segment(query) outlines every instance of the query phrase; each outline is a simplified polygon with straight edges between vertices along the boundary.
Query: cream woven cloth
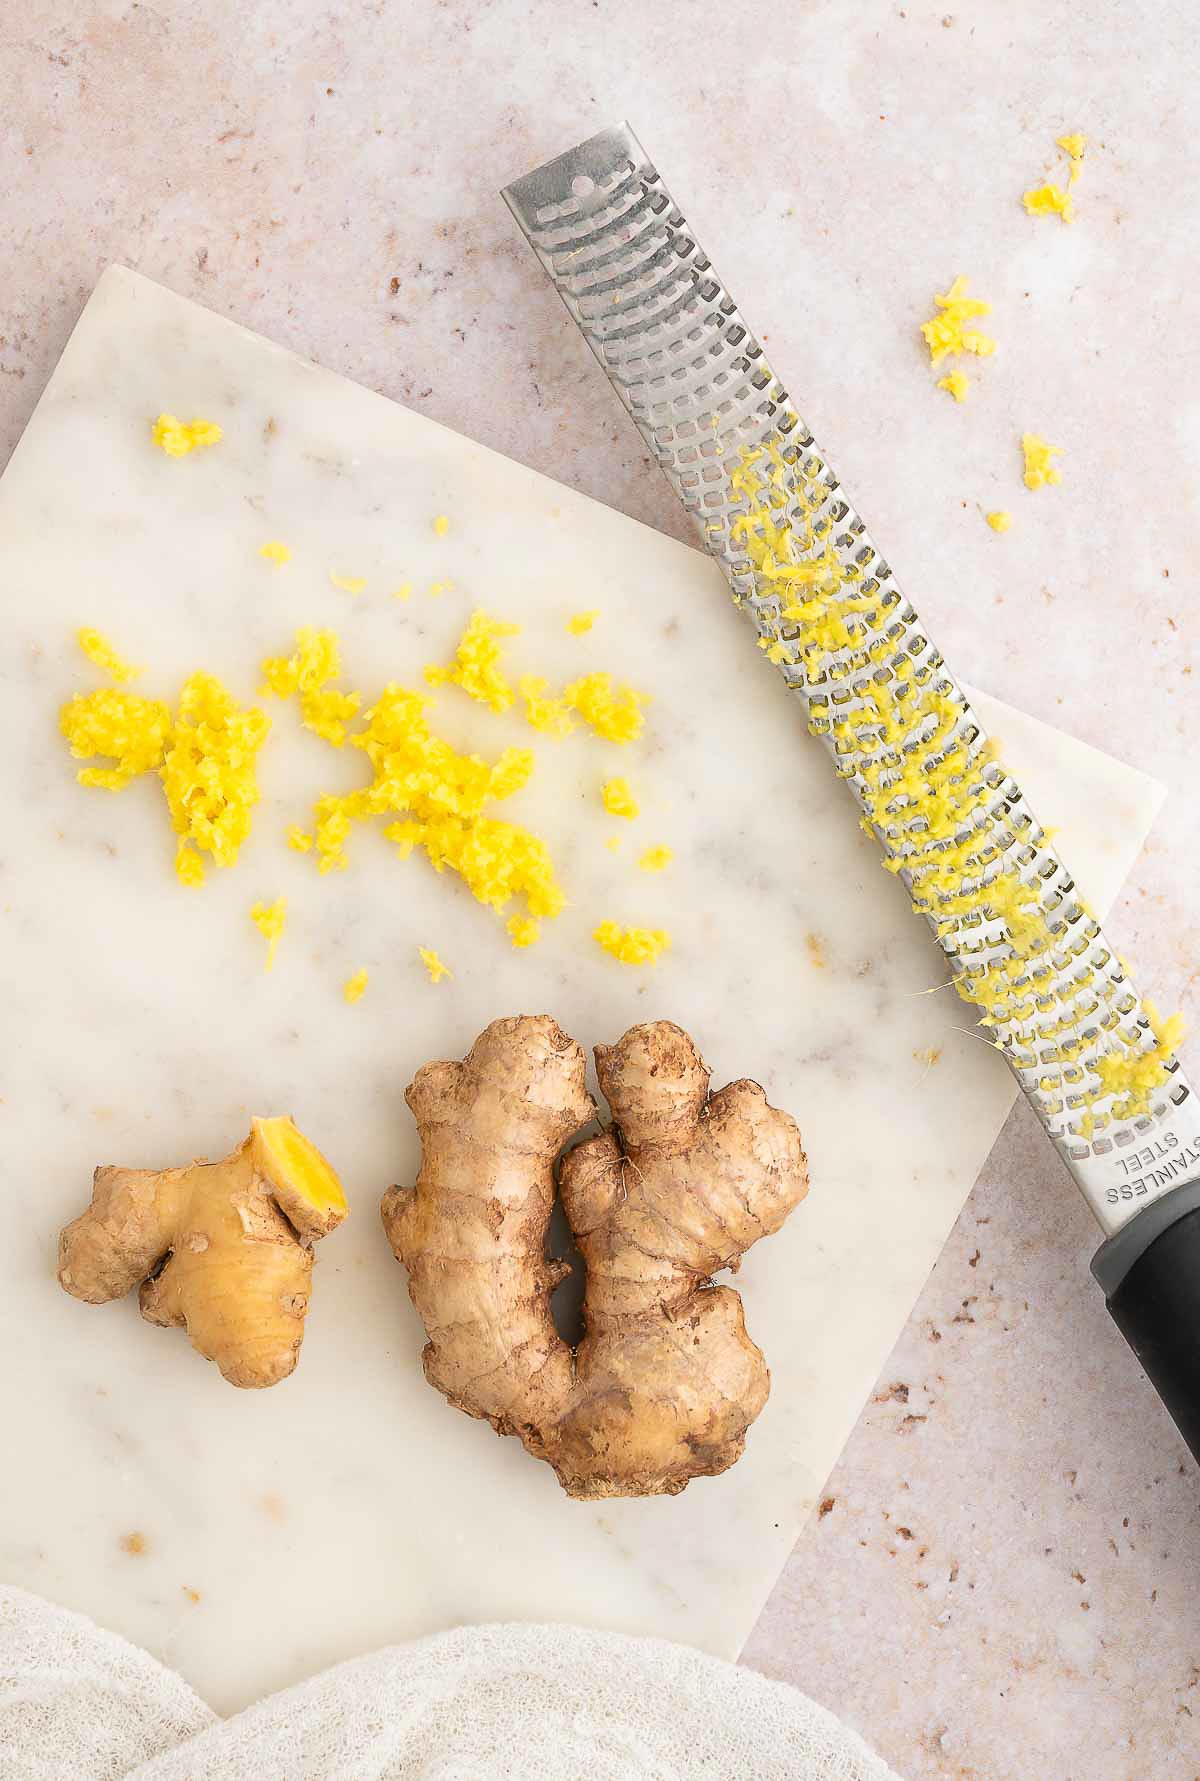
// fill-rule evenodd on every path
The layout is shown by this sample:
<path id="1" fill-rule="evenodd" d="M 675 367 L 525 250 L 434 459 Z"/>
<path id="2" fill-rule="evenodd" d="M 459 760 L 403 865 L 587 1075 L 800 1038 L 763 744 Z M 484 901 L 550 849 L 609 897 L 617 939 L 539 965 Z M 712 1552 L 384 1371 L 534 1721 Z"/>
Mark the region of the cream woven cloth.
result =
<path id="1" fill-rule="evenodd" d="M 349 1661 L 222 1722 L 177 1675 L 145 1653 L 80 1616 L 19 1590 L 0 1589 L 0 1781 L 502 1781 L 898 1781 L 855 1734 L 796 1690 L 668 1642 L 555 1626 L 498 1625 L 456 1630 Z"/>

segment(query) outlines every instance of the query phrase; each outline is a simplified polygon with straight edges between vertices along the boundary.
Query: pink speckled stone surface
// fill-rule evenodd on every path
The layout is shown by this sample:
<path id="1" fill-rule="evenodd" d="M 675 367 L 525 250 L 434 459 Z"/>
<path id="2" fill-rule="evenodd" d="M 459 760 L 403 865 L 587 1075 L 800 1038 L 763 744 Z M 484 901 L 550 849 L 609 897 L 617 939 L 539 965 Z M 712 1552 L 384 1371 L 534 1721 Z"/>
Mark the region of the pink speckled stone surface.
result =
<path id="1" fill-rule="evenodd" d="M 495 195 L 502 183 L 616 116 L 633 119 L 962 676 L 1157 774 L 1173 796 L 1110 926 L 1160 1000 L 1194 1012 L 1200 947 L 1195 749 L 1200 416 L 1195 246 L 1200 219 L 1188 136 L 1197 30 L 1186 4 L 808 4 L 748 14 L 691 0 L 482 0 L 339 4 L 26 0 L 8 11 L 0 41 L 4 281 L 0 330 L 0 452 L 13 445 L 101 268 L 119 259 L 267 335 L 667 530 L 681 532 L 680 516 Z M 1003 1138 L 744 1654 L 754 1667 L 793 1680 L 858 1727 L 904 1775 L 1015 1781 L 1192 1781 L 1200 1772 L 1200 1497 L 1194 1466 L 1107 1320 L 1086 1268 L 1097 1232 L 1027 1115 L 1017 1112 Z M 994 304 L 995 359 L 966 367 L 975 387 L 961 409 L 936 389 L 914 326 L 958 271 Z M 1053 137 L 1076 128 L 1090 136 L 1075 227 L 1024 217 L 1018 195 L 1054 164 Z M 1064 446 L 1062 487 L 1031 496 L 1020 486 L 1017 438 L 1034 430 Z M 997 538 L 981 511 L 1012 509 L 1012 532 Z"/>

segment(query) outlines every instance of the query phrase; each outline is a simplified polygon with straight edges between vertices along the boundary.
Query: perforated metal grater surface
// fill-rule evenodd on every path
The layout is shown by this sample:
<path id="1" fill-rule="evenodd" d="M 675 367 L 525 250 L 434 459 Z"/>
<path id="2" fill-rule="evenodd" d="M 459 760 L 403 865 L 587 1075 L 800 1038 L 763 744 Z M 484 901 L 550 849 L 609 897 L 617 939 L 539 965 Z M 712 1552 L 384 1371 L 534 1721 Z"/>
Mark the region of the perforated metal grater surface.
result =
<path id="1" fill-rule="evenodd" d="M 1173 1055 L 1142 1112 L 1120 1116 L 1129 1091 L 1105 1092 L 1103 1061 L 1150 1055 L 1158 1042 L 1138 995 L 1011 776 L 992 757 L 980 725 L 765 356 L 632 131 L 623 125 L 598 134 L 506 188 L 504 198 L 728 579 L 734 595 L 851 787 L 892 865 L 928 916 L 968 1000 L 987 1007 L 998 979 L 1013 991 L 992 1032 L 1104 1229 L 1109 1234 L 1200 1167 L 1200 1109 Z M 830 581 L 851 594 L 840 638 L 815 645 L 782 562 L 817 565 L 816 594 L 827 562 Z M 954 835 L 933 834 L 931 798 L 954 813 Z M 1013 919 L 1035 937 L 1026 947 L 1013 944 Z"/>

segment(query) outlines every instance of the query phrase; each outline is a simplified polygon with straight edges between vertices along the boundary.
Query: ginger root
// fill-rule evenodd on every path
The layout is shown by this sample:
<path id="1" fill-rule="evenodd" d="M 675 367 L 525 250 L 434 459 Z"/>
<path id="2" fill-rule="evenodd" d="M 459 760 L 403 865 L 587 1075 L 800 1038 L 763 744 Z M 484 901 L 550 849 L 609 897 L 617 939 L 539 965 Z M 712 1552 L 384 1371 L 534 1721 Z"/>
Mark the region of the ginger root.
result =
<path id="1" fill-rule="evenodd" d="M 567 1493 L 578 1498 L 679 1493 L 694 1476 L 718 1474 L 740 1458 L 748 1427 L 765 1404 L 770 1380 L 762 1354 L 746 1333 L 739 1294 L 711 1284 L 712 1274 L 737 1264 L 756 1239 L 776 1230 L 807 1191 L 807 1169 L 797 1126 L 752 1081 L 738 1081 L 709 1096 L 709 1073 L 687 1033 L 664 1021 L 631 1028 L 616 1046 L 596 1048 L 598 1075 L 616 1123 L 567 1154 L 561 1169 L 561 1203 L 587 1267 L 583 1340 L 573 1349 L 556 1333 L 549 1298 L 570 1266 L 545 1259 L 544 1241 L 555 1192 L 554 1158 L 595 1110 L 584 1083 L 584 1052 L 546 1015 L 497 1020 L 482 1033 L 463 1062 L 433 1062 L 420 1070 L 406 1093 L 423 1145 L 416 1188 L 391 1188 L 381 1205 L 384 1225 L 429 1338 L 423 1357 L 426 1376 L 455 1406 L 520 1439 L 530 1453 L 551 1463 Z"/>
<path id="2" fill-rule="evenodd" d="M 221 1162 L 196 1161 L 179 1168 L 159 1170 L 100 1167 L 95 1172 L 91 1207 L 60 1233 L 58 1279 L 67 1293 L 94 1305 L 122 1297 L 138 1284 L 142 1317 L 154 1324 L 185 1328 L 193 1345 L 235 1386 L 265 1388 L 290 1375 L 297 1362 L 310 1295 L 314 1243 L 342 1223 L 348 1208 L 337 1174 L 288 1117 L 254 1118 L 248 1138 Z"/>

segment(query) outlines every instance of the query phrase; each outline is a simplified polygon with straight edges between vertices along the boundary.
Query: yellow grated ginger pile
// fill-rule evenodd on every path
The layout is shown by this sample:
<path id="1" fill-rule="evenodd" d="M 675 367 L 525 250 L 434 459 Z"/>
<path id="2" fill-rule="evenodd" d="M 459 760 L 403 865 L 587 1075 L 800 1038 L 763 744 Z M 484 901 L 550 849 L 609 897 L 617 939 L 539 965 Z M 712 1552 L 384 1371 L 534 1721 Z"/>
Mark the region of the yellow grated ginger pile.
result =
<path id="1" fill-rule="evenodd" d="M 262 690 L 285 699 L 299 693 L 303 725 L 337 747 L 343 746 L 347 726 L 358 710 L 362 698 L 356 693 L 343 693 L 329 687 L 328 683 L 340 677 L 340 653 L 337 635 L 332 631 L 303 627 L 296 634 L 296 652 L 291 657 L 269 658 L 260 665 L 265 684 Z"/>
<path id="2" fill-rule="evenodd" d="M 515 701 L 513 689 L 500 671 L 501 640 L 518 634 L 520 627 L 494 619 L 482 610 L 477 610 L 472 616 L 458 643 L 453 662 L 445 665 L 431 664 L 424 669 L 426 681 L 433 687 L 452 683 L 497 714 L 507 711 Z"/>
<path id="3" fill-rule="evenodd" d="M 81 785 L 118 790 L 137 776 L 160 768 L 171 732 L 171 714 L 165 703 L 107 687 L 72 699 L 60 711 L 60 729 L 76 758 L 108 757 L 116 763 L 112 768 L 84 767 L 76 775 Z"/>
<path id="4" fill-rule="evenodd" d="M 203 883 L 204 867 L 199 854 L 207 852 L 218 867 L 232 866 L 250 830 L 251 813 L 259 798 L 256 775 L 256 755 L 270 730 L 270 720 L 257 708 L 241 708 L 216 677 L 197 671 L 183 684 L 169 744 L 160 771 L 173 825 L 181 839 L 176 856 L 176 872 L 184 883 Z"/>
<path id="5" fill-rule="evenodd" d="M 929 349 L 931 366 L 936 366 L 944 357 L 969 353 L 987 357 L 995 351 L 995 340 L 977 330 L 963 326 L 967 322 L 990 313 L 990 304 L 967 296 L 968 280 L 961 275 L 955 278 L 947 293 L 935 295 L 936 313 L 921 325 L 921 332 Z"/>
<path id="6" fill-rule="evenodd" d="M 108 639 L 95 629 L 84 627 L 77 631 L 76 639 L 82 652 L 92 663 L 118 682 L 126 682 L 139 676 L 143 671 L 141 666 L 129 663 L 122 658 Z"/>
<path id="7" fill-rule="evenodd" d="M 869 683 L 848 710 L 816 690 L 809 698 L 813 732 L 832 735 L 844 762 L 866 751 L 860 768 L 866 832 L 891 837 L 885 867 L 910 875 L 912 905 L 943 933 L 963 921 L 1002 924 L 1009 951 L 999 962 L 964 970 L 954 981 L 960 997 L 978 1008 L 985 1028 L 1037 1021 L 1037 1057 L 1045 1065 L 1061 1065 L 1077 1131 L 1086 1138 L 1109 1123 L 1146 1113 L 1167 1077 L 1166 1066 L 1184 1031 L 1180 1016 L 1164 1022 L 1151 1002 L 1141 1005 L 1156 1042 L 1151 1049 L 1133 1020 L 1109 1029 L 1110 1047 L 1095 1063 L 1093 1082 L 1077 1059 L 1095 1042 L 1080 1031 L 1084 1016 L 1073 1004 L 1055 1020 L 1047 1016 L 1044 986 L 1058 977 L 1055 955 L 1061 946 L 1038 899 L 1038 887 L 1007 865 L 996 871 L 1007 837 L 993 807 L 999 773 L 993 746 L 971 753 L 966 741 L 956 737 L 962 707 L 935 679 L 914 676 L 898 688 L 895 681 Z M 795 534 L 776 525 L 771 516 L 797 495 L 797 471 L 773 445 L 745 453 L 731 475 L 748 508 L 733 529 L 762 580 L 781 594 L 781 614 L 797 634 L 775 639 L 780 659 L 800 665 L 810 686 L 826 683 L 831 653 L 847 646 L 882 669 L 895 650 L 886 636 L 868 643 L 865 620 L 877 611 L 876 598 L 859 590 L 859 566 L 839 563 L 816 515 L 826 491 L 799 483 L 800 511 L 807 514 L 807 535 L 798 549 Z M 613 923 L 595 935 L 609 951 L 622 942 Z M 1056 481 L 1049 459 L 1035 455 L 1034 468 Z M 1056 450 L 1027 435 L 1027 446 Z M 1111 1105 L 1097 1113 L 1094 1105 L 1111 1098 Z"/>
<path id="8" fill-rule="evenodd" d="M 186 423 L 169 413 L 161 413 L 152 425 L 152 442 L 168 455 L 177 458 L 184 457 L 199 448 L 214 445 L 222 439 L 223 433 L 219 424 L 198 418 Z"/>
<path id="9" fill-rule="evenodd" d="M 654 964 L 670 945 L 669 935 L 663 930 L 633 926 L 623 927 L 610 919 L 599 924 L 593 932 L 593 939 L 618 962 L 629 965 Z"/>
<path id="10" fill-rule="evenodd" d="M 1024 208 L 1030 215 L 1057 215 L 1068 225 L 1074 220 L 1073 189 L 1080 176 L 1087 138 L 1078 132 L 1056 138 L 1057 145 L 1069 156 L 1070 170 L 1065 187 L 1051 181 L 1023 193 Z"/>

